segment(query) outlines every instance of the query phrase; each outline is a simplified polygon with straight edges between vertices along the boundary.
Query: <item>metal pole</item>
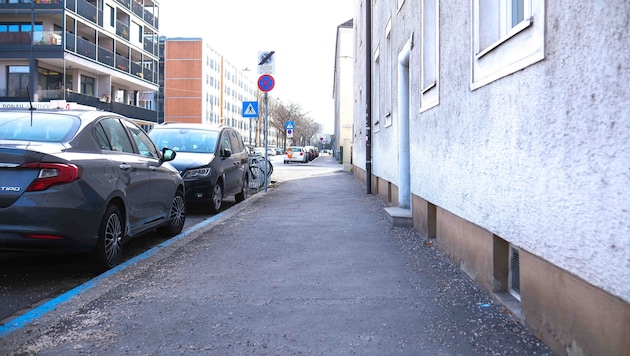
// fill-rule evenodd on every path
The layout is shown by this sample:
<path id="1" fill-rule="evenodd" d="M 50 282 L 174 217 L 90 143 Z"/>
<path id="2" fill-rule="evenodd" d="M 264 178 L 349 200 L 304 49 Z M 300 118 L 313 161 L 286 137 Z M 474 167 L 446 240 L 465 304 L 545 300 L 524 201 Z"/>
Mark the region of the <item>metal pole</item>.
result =
<path id="1" fill-rule="evenodd" d="M 268 165 L 267 167 L 268 161 L 268 106 L 268 92 L 265 92 L 264 98 L 265 104 L 265 118 L 264 141 L 264 150 L 265 148 L 264 156 L 264 160 L 263 164 L 265 165 L 264 174 L 264 178 L 265 192 L 267 192 L 268 178 Z"/>
<path id="2" fill-rule="evenodd" d="M 371 182 L 372 168 L 371 127 L 372 123 L 371 110 L 372 107 L 371 102 L 372 89 L 371 74 L 372 36 L 372 17 L 371 13 L 372 3 L 370 0 L 366 5 L 365 22 L 366 20 L 366 44 L 365 48 L 366 54 L 366 61 L 365 65 L 366 69 L 366 109 L 366 126 L 365 130 L 366 134 L 366 193 L 371 195 L 372 191 Z"/>

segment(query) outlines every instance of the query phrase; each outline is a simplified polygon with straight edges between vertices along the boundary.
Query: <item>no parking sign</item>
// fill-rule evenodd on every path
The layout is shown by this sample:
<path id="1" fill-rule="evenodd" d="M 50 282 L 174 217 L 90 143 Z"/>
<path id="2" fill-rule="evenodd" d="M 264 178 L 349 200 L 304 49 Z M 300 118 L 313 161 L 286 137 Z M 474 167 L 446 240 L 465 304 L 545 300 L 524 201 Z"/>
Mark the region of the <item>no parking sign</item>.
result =
<path id="1" fill-rule="evenodd" d="M 258 80 L 258 86 L 261 91 L 266 92 L 270 91 L 274 88 L 275 84 L 275 80 L 272 76 L 268 74 L 263 74 L 265 75 L 260 76 Z"/>

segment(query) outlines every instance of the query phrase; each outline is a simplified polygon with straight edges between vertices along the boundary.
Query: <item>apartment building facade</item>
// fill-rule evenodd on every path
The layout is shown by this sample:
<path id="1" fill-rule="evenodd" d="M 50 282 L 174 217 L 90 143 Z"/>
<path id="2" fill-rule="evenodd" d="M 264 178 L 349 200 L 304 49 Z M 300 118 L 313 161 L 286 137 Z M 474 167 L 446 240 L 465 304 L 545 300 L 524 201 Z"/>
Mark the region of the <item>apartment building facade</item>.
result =
<path id="1" fill-rule="evenodd" d="M 349 20 L 338 26 L 336 38 L 333 90 L 334 108 L 334 121 L 335 125 L 334 130 L 335 143 L 334 145 L 336 158 L 343 164 L 344 170 L 350 170 L 352 166 L 352 145 L 353 109 L 353 85 L 354 65 L 355 59 L 353 55 L 354 49 L 354 37 L 353 20 Z"/>
<path id="2" fill-rule="evenodd" d="M 239 68 L 210 46 L 208 42 L 201 38 L 165 38 L 160 38 L 160 45 L 163 49 L 163 63 L 164 71 L 161 98 L 163 96 L 163 116 L 160 120 L 166 122 L 172 121 L 181 122 L 228 125 L 238 129 L 246 142 L 252 136 L 253 146 L 257 140 L 261 144 L 261 122 L 265 117 L 259 108 L 258 118 L 243 118 L 243 102 L 259 101 L 260 97 L 256 82 L 249 77 L 250 73 Z"/>
<path id="3" fill-rule="evenodd" d="M 0 102 L 6 107 L 22 106 L 30 100 L 37 106 L 47 107 L 51 100 L 58 106 L 60 102 L 75 103 L 83 106 L 106 110 L 143 120 L 157 121 L 157 114 L 155 96 L 158 90 L 158 61 L 159 1 L 152 0 L 1 0 L 0 5 Z"/>
<path id="4" fill-rule="evenodd" d="M 413 226 L 426 236 L 467 275 L 511 309 L 537 335 L 559 355 L 623 355 L 630 349 L 630 170 L 630 86 L 628 2 L 589 2 L 530 0 L 489 1 L 477 0 L 362 0 L 356 2 L 354 54 L 357 58 L 354 77 L 353 173 L 391 206 L 408 211 Z"/>

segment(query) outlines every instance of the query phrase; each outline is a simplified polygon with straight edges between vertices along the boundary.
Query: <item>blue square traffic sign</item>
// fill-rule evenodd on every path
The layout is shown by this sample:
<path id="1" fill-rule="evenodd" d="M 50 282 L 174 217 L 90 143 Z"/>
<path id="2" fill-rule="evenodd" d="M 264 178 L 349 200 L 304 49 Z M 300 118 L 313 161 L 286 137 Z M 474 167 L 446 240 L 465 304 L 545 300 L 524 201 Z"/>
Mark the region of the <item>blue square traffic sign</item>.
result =
<path id="1" fill-rule="evenodd" d="M 244 117 L 250 117 L 257 118 L 258 116 L 258 103 L 259 102 L 256 101 L 252 102 L 243 102 L 242 115 Z"/>

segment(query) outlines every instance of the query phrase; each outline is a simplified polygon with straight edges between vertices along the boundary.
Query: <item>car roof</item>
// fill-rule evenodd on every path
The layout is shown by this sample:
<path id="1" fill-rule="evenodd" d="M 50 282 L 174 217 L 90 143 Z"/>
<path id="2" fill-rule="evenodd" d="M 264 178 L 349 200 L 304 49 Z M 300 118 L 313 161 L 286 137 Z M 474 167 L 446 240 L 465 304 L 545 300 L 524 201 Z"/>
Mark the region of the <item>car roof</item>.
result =
<path id="1" fill-rule="evenodd" d="M 208 124 L 196 123 L 186 123 L 170 122 L 166 122 L 159 125 L 154 126 L 153 129 L 165 129 L 172 128 L 179 129 L 183 128 L 188 129 L 198 129 L 214 131 L 219 131 L 223 129 L 232 128 L 231 126 L 225 125 Z"/>

